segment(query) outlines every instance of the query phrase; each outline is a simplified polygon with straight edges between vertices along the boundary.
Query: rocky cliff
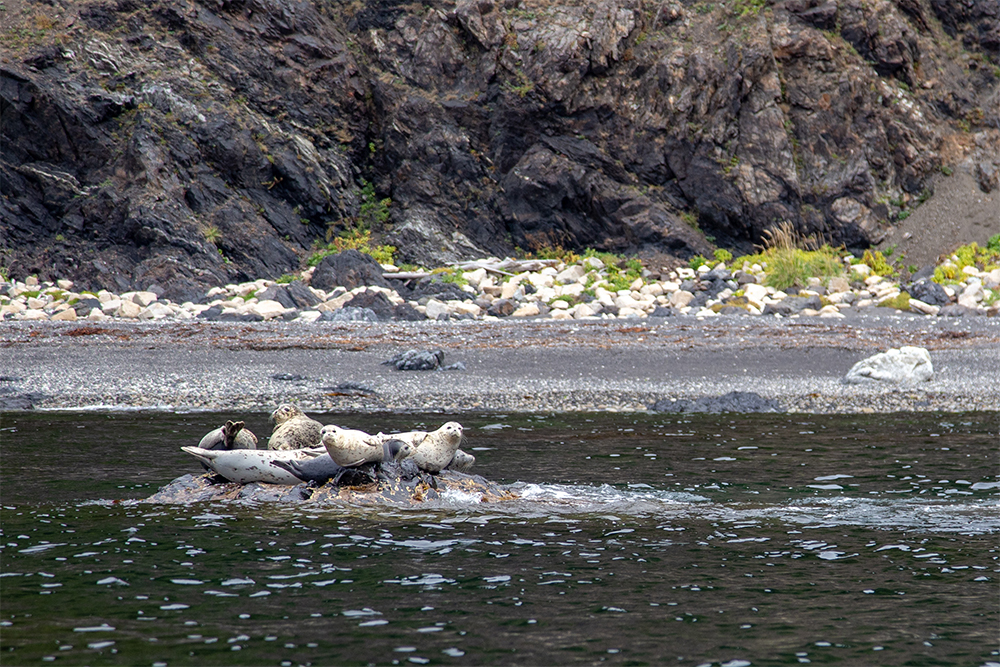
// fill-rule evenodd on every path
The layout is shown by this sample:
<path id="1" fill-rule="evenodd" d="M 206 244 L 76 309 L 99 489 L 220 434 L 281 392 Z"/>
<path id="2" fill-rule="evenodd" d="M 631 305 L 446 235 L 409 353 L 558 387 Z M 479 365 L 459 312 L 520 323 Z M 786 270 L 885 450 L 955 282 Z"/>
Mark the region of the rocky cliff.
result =
<path id="1" fill-rule="evenodd" d="M 779 220 L 853 248 L 871 244 L 927 194 L 933 177 L 977 146 L 994 147 L 1000 124 L 1000 7 L 995 0 L 737 0 L 692 2 L 491 0 L 426 1 L 176 0 L 97 2 L 5 0 L 2 11 L 0 207 L 0 263 L 9 275 L 72 278 L 83 288 L 158 289 L 173 299 L 198 299 L 209 285 L 280 275 L 299 267 L 313 242 L 358 224 L 363 206 L 377 204 L 389 215 L 375 217 L 374 237 L 396 246 L 401 260 L 434 265 L 467 257 L 560 245 L 685 258 L 720 245 L 743 251 Z"/>

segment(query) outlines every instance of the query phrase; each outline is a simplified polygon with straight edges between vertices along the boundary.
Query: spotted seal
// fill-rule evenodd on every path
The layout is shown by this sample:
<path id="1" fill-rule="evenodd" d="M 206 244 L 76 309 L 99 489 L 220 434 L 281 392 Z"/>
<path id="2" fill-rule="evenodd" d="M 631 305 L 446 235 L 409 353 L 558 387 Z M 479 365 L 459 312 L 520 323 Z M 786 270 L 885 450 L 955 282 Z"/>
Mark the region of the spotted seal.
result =
<path id="1" fill-rule="evenodd" d="M 334 462 L 344 467 L 354 467 L 365 464 L 393 460 L 401 460 L 409 457 L 414 449 L 411 443 L 397 438 L 385 437 L 384 434 L 372 435 L 356 429 L 344 429 L 336 425 L 327 425 L 322 428 L 322 442 Z"/>
<path id="2" fill-rule="evenodd" d="M 415 447 L 413 452 L 410 456 L 422 470 L 429 472 L 439 472 L 450 464 L 455 456 L 463 437 L 463 427 L 458 422 L 447 422 L 435 431 L 431 432 Z"/>
<path id="3" fill-rule="evenodd" d="M 199 443 L 199 448 L 216 450 L 248 449 L 253 450 L 257 449 L 258 439 L 249 429 L 245 428 L 245 421 L 227 421 L 225 425 L 210 432 L 203 437 Z"/>
<path id="4" fill-rule="evenodd" d="M 275 427 L 268 441 L 268 449 L 275 450 L 291 450 L 319 446 L 321 439 L 321 430 L 323 425 L 319 422 L 308 417 L 296 406 L 284 403 L 271 414 L 271 421 L 275 423 Z"/>
<path id="5" fill-rule="evenodd" d="M 288 471 L 273 464 L 275 460 L 290 460 L 307 459 L 323 454 L 322 448 L 302 449 L 291 451 L 259 450 L 236 449 L 232 450 L 215 450 L 189 446 L 180 448 L 185 452 L 193 456 L 228 481 L 244 484 L 255 482 L 262 482 L 274 484 L 295 485 L 302 483 L 300 479 Z"/>
<path id="6" fill-rule="evenodd" d="M 473 466 L 476 460 L 474 455 L 467 453 L 460 449 L 457 449 L 451 461 L 447 466 L 446 469 L 461 472 L 468 472 Z"/>

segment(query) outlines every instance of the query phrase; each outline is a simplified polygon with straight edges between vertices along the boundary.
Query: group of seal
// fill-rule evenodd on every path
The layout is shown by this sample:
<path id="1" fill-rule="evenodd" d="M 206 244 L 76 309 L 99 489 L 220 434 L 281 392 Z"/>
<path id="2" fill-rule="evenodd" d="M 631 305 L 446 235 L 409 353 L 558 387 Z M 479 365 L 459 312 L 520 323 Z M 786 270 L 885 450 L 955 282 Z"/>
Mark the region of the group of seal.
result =
<path id="1" fill-rule="evenodd" d="M 258 439 L 245 426 L 244 422 L 227 421 L 225 425 L 206 434 L 197 447 L 187 446 L 181 450 L 198 459 L 206 467 L 227 480 L 240 483 L 263 482 L 274 484 L 295 485 L 305 482 L 321 484 L 329 480 L 353 479 L 353 470 L 372 464 L 405 463 L 416 470 L 435 474 L 447 469 L 468 473 L 475 461 L 475 457 L 459 449 L 463 436 L 463 427 L 458 422 L 448 422 L 433 432 L 415 431 L 390 434 L 380 432 L 374 435 L 358 430 L 323 424 L 307 416 L 296 406 L 285 404 L 278 407 L 271 415 L 274 428 L 267 442 L 267 449 L 257 449 Z"/>

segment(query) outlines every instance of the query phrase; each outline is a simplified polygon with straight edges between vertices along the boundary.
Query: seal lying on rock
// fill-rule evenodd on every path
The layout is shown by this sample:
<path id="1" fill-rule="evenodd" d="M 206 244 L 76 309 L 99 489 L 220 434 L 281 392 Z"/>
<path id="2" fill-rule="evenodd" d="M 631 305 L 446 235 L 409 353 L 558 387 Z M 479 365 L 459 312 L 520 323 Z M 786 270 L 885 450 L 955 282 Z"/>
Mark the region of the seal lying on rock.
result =
<path id="1" fill-rule="evenodd" d="M 460 449 L 458 449 L 449 464 L 447 465 L 446 469 L 461 472 L 468 472 L 473 466 L 476 460 L 474 455 L 467 453 Z"/>
<path id="2" fill-rule="evenodd" d="M 436 430 L 430 433 L 415 447 L 413 452 L 410 456 L 422 470 L 429 472 L 439 472 L 448 466 L 455 457 L 463 436 L 463 427 L 458 422 L 448 422 Z"/>
<path id="3" fill-rule="evenodd" d="M 272 464 L 289 472 L 302 482 L 311 482 L 317 484 L 323 484 L 339 475 L 345 468 L 334 462 L 328 453 L 325 453 L 310 459 L 275 459 Z"/>
<path id="4" fill-rule="evenodd" d="M 273 484 L 296 485 L 302 481 L 290 472 L 273 464 L 276 459 L 291 460 L 311 458 L 323 454 L 322 448 L 302 449 L 293 451 L 255 450 L 212 450 L 195 447 L 181 447 L 183 451 L 193 456 L 206 465 L 217 474 L 230 481 L 245 484 L 252 482 L 264 482 Z"/>
<path id="5" fill-rule="evenodd" d="M 362 485 L 374 482 L 377 478 L 376 472 L 368 469 L 372 466 L 344 467 L 336 463 L 327 452 L 311 459 L 275 459 L 271 464 L 290 472 L 303 482 L 311 483 L 316 486 L 322 485 L 332 480 L 335 485 L 342 486 Z M 405 454 L 412 450 L 411 446 L 398 440 L 383 443 L 383 463 L 374 465 L 387 465 L 395 461 L 401 451 Z M 414 471 L 419 472 L 415 464 L 412 464 Z"/>
<path id="6" fill-rule="evenodd" d="M 275 427 L 268 441 L 268 448 L 272 450 L 291 450 L 318 446 L 321 441 L 321 430 L 324 426 L 319 422 L 308 417 L 296 406 L 284 403 L 271 414 L 271 421 L 275 423 Z"/>
<path id="7" fill-rule="evenodd" d="M 372 435 L 360 430 L 342 428 L 335 425 L 325 425 L 321 431 L 323 444 L 334 462 L 344 467 L 354 467 L 368 463 L 381 462 L 387 460 L 401 460 L 409 457 L 415 449 L 410 442 L 382 434 Z"/>
<path id="8" fill-rule="evenodd" d="M 209 432 L 200 441 L 198 447 L 205 449 L 218 450 L 249 449 L 253 450 L 257 449 L 258 439 L 250 430 L 245 428 L 245 421 L 227 421 L 225 425 Z"/>

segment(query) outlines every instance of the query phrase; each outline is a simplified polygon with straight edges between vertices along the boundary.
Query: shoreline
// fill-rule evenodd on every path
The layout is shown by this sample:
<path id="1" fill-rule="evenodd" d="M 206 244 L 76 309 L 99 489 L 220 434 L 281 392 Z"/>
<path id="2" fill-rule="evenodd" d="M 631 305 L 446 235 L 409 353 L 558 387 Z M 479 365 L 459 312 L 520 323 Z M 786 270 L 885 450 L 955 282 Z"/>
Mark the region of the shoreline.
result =
<path id="1" fill-rule="evenodd" d="M 691 408 L 693 402 L 735 392 L 752 392 L 779 411 L 819 414 L 918 411 L 1000 411 L 1000 318 L 942 319 L 890 314 L 834 321 L 812 317 L 794 319 L 677 317 L 622 321 L 568 322 L 548 321 L 373 323 L 67 323 L 0 322 L 0 410 L 136 410 L 268 412 L 280 403 L 294 402 L 307 412 L 385 413 L 390 412 L 644 412 L 657 402 Z M 841 379 L 856 361 L 903 344 L 929 348 L 936 373 L 931 381 L 919 385 L 843 384 Z M 462 362 L 466 370 L 398 371 L 381 363 L 405 349 L 444 350 L 446 364 Z"/>

